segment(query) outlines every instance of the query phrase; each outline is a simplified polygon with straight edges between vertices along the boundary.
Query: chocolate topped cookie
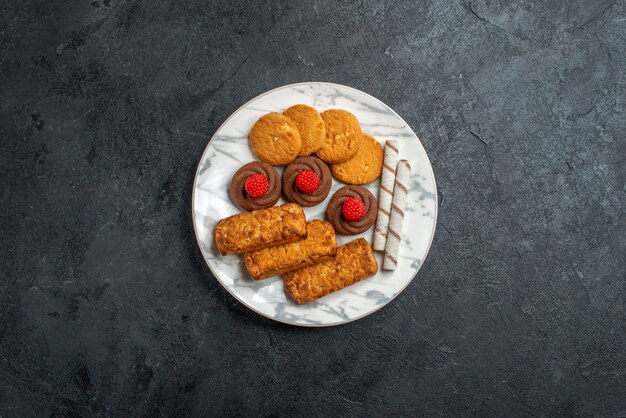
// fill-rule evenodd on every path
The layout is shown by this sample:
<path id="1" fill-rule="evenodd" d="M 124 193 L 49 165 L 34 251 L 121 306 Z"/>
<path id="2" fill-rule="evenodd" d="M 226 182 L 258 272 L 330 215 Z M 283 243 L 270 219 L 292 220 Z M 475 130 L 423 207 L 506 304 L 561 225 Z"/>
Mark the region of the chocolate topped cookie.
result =
<path id="1" fill-rule="evenodd" d="M 316 157 L 312 156 L 299 157 L 286 167 L 283 174 L 282 183 L 284 194 L 287 200 L 298 204 L 304 207 L 309 207 L 317 205 L 325 199 L 329 193 L 332 185 L 332 176 L 329 168 L 323 161 Z"/>
<path id="2" fill-rule="evenodd" d="M 326 216 L 328 220 L 333 226 L 337 233 L 345 235 L 355 235 L 363 232 L 370 228 L 374 223 L 376 219 L 378 206 L 375 198 L 369 190 L 361 186 L 344 186 L 335 193 L 330 200 L 327 209 Z"/>
<path id="3" fill-rule="evenodd" d="M 253 161 L 243 166 L 234 174 L 229 187 L 229 196 L 232 202 L 241 209 L 249 211 L 267 208 L 275 205 L 281 195 L 281 179 L 277 170 L 268 163 L 257 161 Z"/>

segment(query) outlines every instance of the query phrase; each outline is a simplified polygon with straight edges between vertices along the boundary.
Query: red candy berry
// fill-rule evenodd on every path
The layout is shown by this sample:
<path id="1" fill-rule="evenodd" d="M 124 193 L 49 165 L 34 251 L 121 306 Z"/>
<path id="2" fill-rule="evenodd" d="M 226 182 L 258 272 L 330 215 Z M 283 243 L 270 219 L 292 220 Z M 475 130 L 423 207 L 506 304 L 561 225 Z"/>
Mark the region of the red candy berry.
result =
<path id="1" fill-rule="evenodd" d="M 295 181 L 296 187 L 304 193 L 312 193 L 316 191 L 320 185 L 321 181 L 318 175 L 312 170 L 304 170 L 300 172 Z"/>
<path id="2" fill-rule="evenodd" d="M 365 204 L 360 200 L 356 198 L 350 197 L 343 202 L 342 207 L 342 213 L 345 220 L 350 221 L 357 221 L 363 218 L 365 214 L 366 210 Z"/>
<path id="3" fill-rule="evenodd" d="M 250 197 L 255 198 L 262 197 L 267 193 L 269 186 L 269 182 L 267 177 L 261 174 L 254 174 L 247 177 L 244 184 L 244 188 L 246 192 Z"/>

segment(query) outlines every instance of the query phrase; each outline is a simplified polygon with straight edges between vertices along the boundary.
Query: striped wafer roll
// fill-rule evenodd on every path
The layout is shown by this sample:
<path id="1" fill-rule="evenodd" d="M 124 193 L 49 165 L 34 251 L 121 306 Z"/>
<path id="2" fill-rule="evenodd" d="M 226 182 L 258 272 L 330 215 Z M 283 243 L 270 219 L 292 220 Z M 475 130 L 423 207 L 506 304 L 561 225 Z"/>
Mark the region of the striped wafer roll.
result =
<path id="1" fill-rule="evenodd" d="M 383 265 L 383 270 L 393 270 L 397 267 L 399 251 L 402 233 L 402 226 L 404 218 L 404 213 L 409 184 L 411 167 L 407 160 L 400 160 L 397 165 L 389 225 L 385 250 Z"/>
<path id="2" fill-rule="evenodd" d="M 388 140 L 385 144 L 385 149 L 384 160 L 378 198 L 378 212 L 377 219 L 374 231 L 373 243 L 372 248 L 377 251 L 384 251 L 387 238 L 387 232 L 392 201 L 395 175 L 399 152 L 399 142 L 394 140 Z"/>

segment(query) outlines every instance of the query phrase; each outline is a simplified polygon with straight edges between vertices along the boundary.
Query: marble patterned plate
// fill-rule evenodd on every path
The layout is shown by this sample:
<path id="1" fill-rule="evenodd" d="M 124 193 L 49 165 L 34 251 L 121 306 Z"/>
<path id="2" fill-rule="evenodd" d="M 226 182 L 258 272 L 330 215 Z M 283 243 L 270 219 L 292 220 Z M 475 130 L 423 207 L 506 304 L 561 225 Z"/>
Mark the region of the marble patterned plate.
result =
<path id="1" fill-rule="evenodd" d="M 226 120 L 211 139 L 203 154 L 197 170 L 193 188 L 192 205 L 194 228 L 201 251 L 210 269 L 221 284 L 239 301 L 259 314 L 281 322 L 302 326 L 332 326 L 356 320 L 374 312 L 393 300 L 414 278 L 428 253 L 435 230 L 438 206 L 435 178 L 427 155 L 417 136 L 400 116 L 379 100 L 356 89 L 332 83 L 309 82 L 283 86 L 262 94 L 243 105 Z M 392 272 L 380 271 L 374 276 L 305 305 L 298 305 L 285 295 L 281 276 L 255 281 L 248 277 L 241 255 L 220 256 L 213 241 L 213 229 L 218 220 L 240 212 L 228 199 L 227 188 L 233 173 L 244 164 L 255 159 L 248 144 L 248 134 L 256 119 L 269 112 L 281 112 L 290 106 L 299 103 L 309 104 L 321 111 L 331 108 L 342 108 L 355 114 L 365 131 L 382 142 L 388 138 L 400 141 L 400 157 L 410 161 L 412 169 L 398 268 Z M 336 190 L 344 185 L 334 179 L 332 191 L 324 202 L 312 208 L 305 208 L 307 219 L 323 218 L 329 199 Z M 360 236 L 372 241 L 373 228 L 357 236 L 337 236 L 339 246 Z M 377 196 L 379 181 L 366 186 Z M 377 260 L 382 266 L 382 257 L 377 253 Z"/>

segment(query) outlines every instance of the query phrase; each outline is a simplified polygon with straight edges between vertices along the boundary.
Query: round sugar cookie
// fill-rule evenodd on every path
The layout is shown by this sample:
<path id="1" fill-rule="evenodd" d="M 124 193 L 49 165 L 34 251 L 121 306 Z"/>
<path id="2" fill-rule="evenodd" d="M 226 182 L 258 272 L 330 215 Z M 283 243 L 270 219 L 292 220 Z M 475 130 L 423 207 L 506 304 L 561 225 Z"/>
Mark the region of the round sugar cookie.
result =
<path id="1" fill-rule="evenodd" d="M 322 146 L 324 142 L 326 129 L 323 121 L 318 111 L 312 107 L 302 104 L 298 104 L 288 108 L 283 114 L 293 120 L 299 131 L 303 143 L 298 156 L 307 156 L 319 150 Z"/>
<path id="2" fill-rule="evenodd" d="M 362 185 L 370 183 L 378 178 L 381 174 L 383 165 L 384 153 L 383 148 L 377 140 L 368 134 L 363 133 L 360 147 L 352 157 L 344 162 L 331 165 L 331 172 L 336 179 L 344 183 L 356 185 Z"/>
<path id="3" fill-rule="evenodd" d="M 249 135 L 250 145 L 254 153 L 259 159 L 272 165 L 286 165 L 293 161 L 298 155 L 302 143 L 299 131 L 295 123 L 288 117 L 278 113 L 270 113 L 259 118 L 252 128 Z"/>
<path id="4" fill-rule="evenodd" d="M 339 109 L 331 109 L 321 113 L 322 120 L 324 121 L 326 131 L 324 143 L 321 148 L 316 154 L 322 160 L 330 164 L 343 162 L 353 156 L 357 151 L 360 144 L 362 131 L 359 123 L 356 117 L 351 113 L 347 111 Z"/>

